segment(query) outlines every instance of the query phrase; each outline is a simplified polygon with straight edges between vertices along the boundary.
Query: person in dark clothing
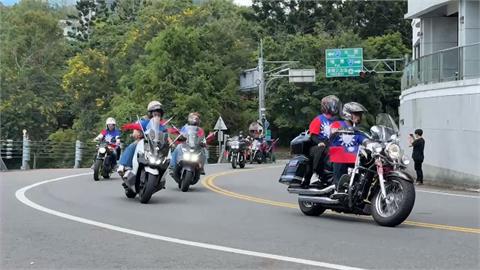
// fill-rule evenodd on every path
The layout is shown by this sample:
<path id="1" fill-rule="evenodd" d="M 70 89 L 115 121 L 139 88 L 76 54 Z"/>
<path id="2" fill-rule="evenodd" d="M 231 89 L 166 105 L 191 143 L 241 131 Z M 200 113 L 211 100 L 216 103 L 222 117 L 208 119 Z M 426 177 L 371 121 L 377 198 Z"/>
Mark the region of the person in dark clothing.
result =
<path id="1" fill-rule="evenodd" d="M 307 167 L 302 185 L 303 188 L 308 188 L 312 177 L 315 172 L 321 181 L 324 168 L 324 165 L 328 157 L 328 146 L 330 134 L 330 125 L 337 120 L 342 106 L 339 98 L 334 95 L 325 96 L 321 101 L 321 114 L 315 117 L 311 122 L 309 126 L 310 140 L 313 146 L 309 149 L 309 163 Z"/>
<path id="2" fill-rule="evenodd" d="M 416 182 L 419 186 L 423 184 L 423 176 L 422 165 L 424 158 L 424 151 L 425 141 L 422 136 L 423 134 L 423 130 L 421 129 L 416 129 L 414 133 L 416 135 L 410 134 L 409 143 L 410 141 L 410 147 L 413 147 L 412 158 L 414 161 L 414 168 L 416 172 L 417 176 Z"/>

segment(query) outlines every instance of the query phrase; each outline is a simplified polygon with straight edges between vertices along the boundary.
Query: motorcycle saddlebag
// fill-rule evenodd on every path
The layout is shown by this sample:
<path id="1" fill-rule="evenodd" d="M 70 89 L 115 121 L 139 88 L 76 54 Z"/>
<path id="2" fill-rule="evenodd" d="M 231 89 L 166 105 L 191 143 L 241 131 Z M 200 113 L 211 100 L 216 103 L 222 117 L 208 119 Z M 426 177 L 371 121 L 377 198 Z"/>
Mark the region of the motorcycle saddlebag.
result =
<path id="1" fill-rule="evenodd" d="M 311 145 L 310 136 L 304 132 L 302 132 L 302 133 L 293 139 L 290 143 L 290 151 L 292 155 L 308 155 L 308 151 Z"/>
<path id="2" fill-rule="evenodd" d="M 279 182 L 286 185 L 299 184 L 301 184 L 305 174 L 307 165 L 308 163 L 308 159 L 306 156 L 300 155 L 293 158 L 287 163 L 281 176 L 280 177 Z"/>

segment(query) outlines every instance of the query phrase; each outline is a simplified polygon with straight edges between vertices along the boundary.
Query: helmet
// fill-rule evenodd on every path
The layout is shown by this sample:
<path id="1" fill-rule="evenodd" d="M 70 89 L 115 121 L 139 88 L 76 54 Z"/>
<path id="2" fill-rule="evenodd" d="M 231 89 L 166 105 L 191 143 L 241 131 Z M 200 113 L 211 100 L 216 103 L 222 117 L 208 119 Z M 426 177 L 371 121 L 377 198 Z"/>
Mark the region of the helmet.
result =
<path id="1" fill-rule="evenodd" d="M 340 100 L 337 96 L 333 95 L 328 95 L 330 96 L 325 96 L 321 101 L 321 112 L 326 114 L 337 115 L 340 113 L 341 108 L 341 104 Z"/>
<path id="2" fill-rule="evenodd" d="M 116 125 L 116 120 L 112 117 L 110 117 L 106 119 L 106 125 L 107 125 L 111 124 Z"/>
<path id="3" fill-rule="evenodd" d="M 188 119 L 187 120 L 189 125 L 193 125 L 198 126 L 200 123 L 200 114 L 197 112 L 193 112 L 188 115 Z"/>
<path id="4" fill-rule="evenodd" d="M 148 104 L 147 109 L 147 110 L 150 116 L 153 111 L 160 111 L 163 117 L 164 112 L 163 109 L 163 105 L 158 101 L 152 101 Z"/>
<path id="5" fill-rule="evenodd" d="M 344 104 L 342 112 L 342 117 L 346 120 L 352 121 L 352 113 L 362 113 L 367 112 L 367 110 L 364 106 L 359 103 L 355 102 L 350 102 L 345 104 Z"/>

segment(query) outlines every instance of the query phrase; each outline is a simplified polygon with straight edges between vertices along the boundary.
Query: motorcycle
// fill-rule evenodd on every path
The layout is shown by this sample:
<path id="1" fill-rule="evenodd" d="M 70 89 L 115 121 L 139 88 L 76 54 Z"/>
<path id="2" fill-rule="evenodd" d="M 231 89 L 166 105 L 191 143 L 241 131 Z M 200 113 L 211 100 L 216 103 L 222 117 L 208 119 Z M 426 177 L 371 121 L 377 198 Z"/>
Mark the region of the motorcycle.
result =
<path id="1" fill-rule="evenodd" d="M 240 168 L 244 168 L 246 164 L 246 151 L 247 145 L 245 141 L 244 140 L 240 140 L 236 138 L 230 142 L 229 160 L 231 163 L 233 169 L 237 169 L 237 164 Z"/>
<path id="2" fill-rule="evenodd" d="M 93 166 L 94 173 L 93 174 L 94 181 L 98 181 L 101 174 L 104 179 L 109 179 L 111 174 L 113 170 L 113 160 L 112 152 L 116 150 L 106 141 L 101 141 L 97 146 L 97 152 Z"/>
<path id="3" fill-rule="evenodd" d="M 298 194 L 298 201 L 300 209 L 306 216 L 319 216 L 327 209 L 342 213 L 350 213 L 362 215 L 371 215 L 378 225 L 393 227 L 399 225 L 409 216 L 414 205 L 415 199 L 414 179 L 405 170 L 409 162 L 399 145 L 398 128 L 391 116 L 387 114 L 378 114 L 376 125 L 370 129 L 370 134 L 363 133 L 368 139 L 364 141 L 356 155 L 354 167 L 341 177 L 336 187 L 329 186 L 322 189 L 313 188 L 303 189 L 299 188 L 308 158 L 303 155 L 299 155 L 288 163 L 280 179 L 280 183 L 289 185 L 288 193 Z M 335 136 L 349 136 L 360 130 L 342 129 L 337 132 Z"/>
<path id="4" fill-rule="evenodd" d="M 160 129 L 160 117 L 153 117 L 150 121 L 144 133 L 144 139 L 140 140 L 137 144 L 133 160 L 133 167 L 131 171 L 127 171 L 124 176 L 124 180 L 127 187 L 124 192 L 128 198 L 134 198 L 138 193 L 141 203 L 148 203 L 154 193 L 165 188 L 165 171 L 167 170 L 169 163 L 168 155 L 169 149 L 168 138 L 168 134 L 164 132 Z"/>
<path id="5" fill-rule="evenodd" d="M 262 149 L 262 144 L 258 139 L 254 139 L 252 143 L 250 145 L 250 154 L 249 158 L 250 160 L 250 164 L 253 164 L 254 160 L 255 161 L 259 164 L 261 164 L 264 160 L 264 155 Z"/>
<path id="6" fill-rule="evenodd" d="M 185 137 L 186 141 L 184 143 L 180 144 L 181 154 L 180 154 L 172 175 L 173 179 L 178 183 L 178 187 L 180 188 L 182 192 L 187 192 L 190 186 L 195 184 L 199 181 L 200 177 L 200 170 L 202 155 L 202 143 L 200 137 L 198 136 L 199 126 L 186 126 L 186 130 L 183 135 L 179 136 Z"/>

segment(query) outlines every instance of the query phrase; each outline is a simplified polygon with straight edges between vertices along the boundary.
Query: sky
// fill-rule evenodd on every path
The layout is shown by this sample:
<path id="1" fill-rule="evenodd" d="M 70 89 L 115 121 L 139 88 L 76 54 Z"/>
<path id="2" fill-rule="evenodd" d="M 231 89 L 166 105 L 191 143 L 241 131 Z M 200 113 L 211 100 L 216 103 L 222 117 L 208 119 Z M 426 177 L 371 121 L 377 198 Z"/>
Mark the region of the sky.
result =
<path id="1" fill-rule="evenodd" d="M 235 3 L 238 5 L 247 6 L 251 6 L 252 2 L 252 0 L 234 0 L 234 4 Z M 0 2 L 4 4 L 5 5 L 9 6 L 15 4 L 13 3 L 17 3 L 21 0 L 0 0 Z M 70 0 L 70 1 L 74 2 L 71 0 Z"/>

